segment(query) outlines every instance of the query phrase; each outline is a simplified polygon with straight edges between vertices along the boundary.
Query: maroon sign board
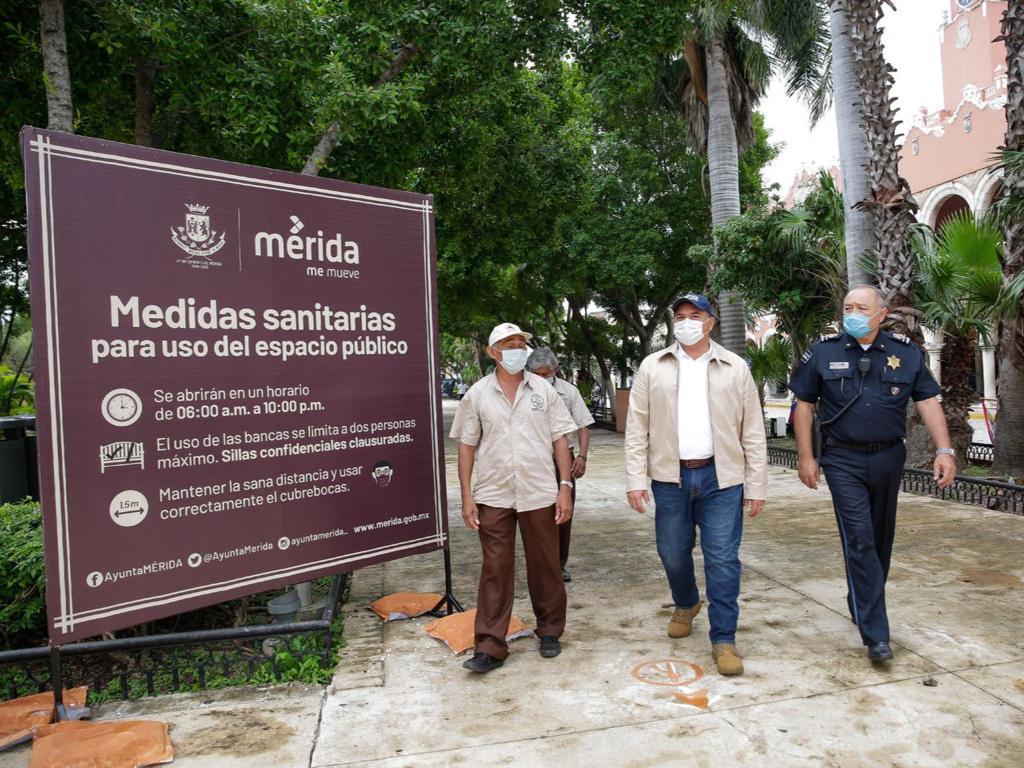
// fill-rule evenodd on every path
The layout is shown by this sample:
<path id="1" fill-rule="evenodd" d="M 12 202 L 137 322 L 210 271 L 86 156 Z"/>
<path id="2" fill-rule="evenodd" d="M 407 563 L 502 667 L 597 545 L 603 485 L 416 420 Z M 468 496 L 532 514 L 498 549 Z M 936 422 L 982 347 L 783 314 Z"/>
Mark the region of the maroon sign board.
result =
<path id="1" fill-rule="evenodd" d="M 27 192 L 40 484 L 45 543 L 50 641 L 59 644 L 264 590 L 443 547 L 448 536 L 443 471 L 432 197 L 25 128 L 22 137 Z"/>

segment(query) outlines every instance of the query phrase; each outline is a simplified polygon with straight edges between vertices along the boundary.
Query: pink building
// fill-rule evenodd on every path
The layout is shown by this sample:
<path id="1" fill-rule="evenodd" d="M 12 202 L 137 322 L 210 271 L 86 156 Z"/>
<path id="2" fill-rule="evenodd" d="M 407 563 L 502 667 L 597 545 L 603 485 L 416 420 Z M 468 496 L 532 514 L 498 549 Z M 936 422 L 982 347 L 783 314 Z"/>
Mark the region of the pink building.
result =
<path id="1" fill-rule="evenodd" d="M 814 190 L 818 188 L 820 170 L 812 171 L 805 168 L 793 179 L 782 205 L 788 210 L 803 205 L 808 195 Z M 834 164 L 828 168 L 828 172 L 839 190 L 843 189 L 841 170 Z"/>
<path id="2" fill-rule="evenodd" d="M 995 162 L 994 154 L 1004 140 L 1007 85 L 1006 53 L 1004 43 L 994 40 L 1000 35 L 1000 22 L 1007 5 L 1006 0 L 950 0 L 950 10 L 939 30 L 944 103 L 942 108 L 930 114 L 923 110 L 914 117 L 901 152 L 900 167 L 920 207 L 918 220 L 937 228 L 956 211 L 969 210 L 980 216 L 1001 194 L 1000 172 L 993 169 Z"/>
<path id="3" fill-rule="evenodd" d="M 900 167 L 919 205 L 918 220 L 937 229 L 953 214 L 966 210 L 978 216 L 986 212 L 1002 193 L 1001 171 L 996 168 L 995 154 L 1004 141 L 1007 88 L 1006 49 L 998 40 L 1002 16 L 1007 7 L 1007 0 L 950 0 L 950 9 L 939 31 L 944 106 L 932 114 L 923 109 L 914 118 L 901 152 Z M 996 363 L 994 346 L 980 348 L 976 364 L 977 382 L 990 408 L 995 408 Z M 943 339 L 925 328 L 929 364 L 937 379 L 941 374 L 939 360 Z"/>

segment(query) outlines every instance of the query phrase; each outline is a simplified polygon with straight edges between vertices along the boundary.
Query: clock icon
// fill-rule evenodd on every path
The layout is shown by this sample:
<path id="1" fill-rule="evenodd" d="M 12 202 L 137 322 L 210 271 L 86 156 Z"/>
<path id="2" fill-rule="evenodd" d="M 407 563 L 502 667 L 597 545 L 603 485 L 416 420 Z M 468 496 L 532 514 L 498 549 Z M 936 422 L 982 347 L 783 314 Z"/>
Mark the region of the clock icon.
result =
<path id="1" fill-rule="evenodd" d="M 136 422 L 142 413 L 142 401 L 134 391 L 124 388 L 110 390 L 104 398 L 101 405 L 101 412 L 105 420 L 112 425 L 120 427 L 128 426 Z"/>

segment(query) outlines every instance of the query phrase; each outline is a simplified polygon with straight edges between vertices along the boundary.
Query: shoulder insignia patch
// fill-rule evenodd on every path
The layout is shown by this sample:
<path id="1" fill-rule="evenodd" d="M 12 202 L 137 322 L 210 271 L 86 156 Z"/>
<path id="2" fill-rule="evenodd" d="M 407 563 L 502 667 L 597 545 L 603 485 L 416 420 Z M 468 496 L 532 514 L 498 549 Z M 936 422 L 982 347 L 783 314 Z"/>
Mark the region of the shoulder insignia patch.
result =
<path id="1" fill-rule="evenodd" d="M 813 354 L 813 350 L 807 350 L 802 356 L 800 360 L 801 363 L 805 363 L 811 358 Z"/>
<path id="2" fill-rule="evenodd" d="M 894 339 L 902 343 L 909 345 L 913 343 L 912 340 L 903 334 L 899 334 L 891 333 L 890 336 Z"/>

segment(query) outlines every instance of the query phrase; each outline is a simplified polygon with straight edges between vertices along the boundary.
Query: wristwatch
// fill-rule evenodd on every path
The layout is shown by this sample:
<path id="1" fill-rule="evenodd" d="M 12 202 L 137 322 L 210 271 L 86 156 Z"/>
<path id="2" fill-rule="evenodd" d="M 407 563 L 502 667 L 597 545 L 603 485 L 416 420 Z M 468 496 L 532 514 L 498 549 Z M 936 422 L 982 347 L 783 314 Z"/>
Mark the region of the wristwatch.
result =
<path id="1" fill-rule="evenodd" d="M 951 448 L 936 448 L 936 455 L 948 455 L 955 458 L 955 449 Z"/>
<path id="2" fill-rule="evenodd" d="M 573 485 L 572 481 L 566 480 L 560 480 L 560 485 L 570 486 L 570 489 Z"/>

